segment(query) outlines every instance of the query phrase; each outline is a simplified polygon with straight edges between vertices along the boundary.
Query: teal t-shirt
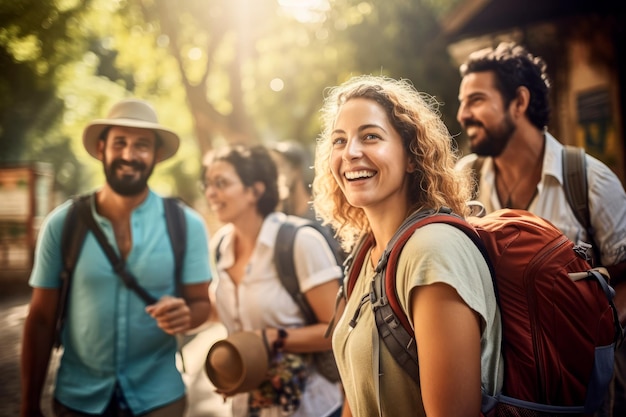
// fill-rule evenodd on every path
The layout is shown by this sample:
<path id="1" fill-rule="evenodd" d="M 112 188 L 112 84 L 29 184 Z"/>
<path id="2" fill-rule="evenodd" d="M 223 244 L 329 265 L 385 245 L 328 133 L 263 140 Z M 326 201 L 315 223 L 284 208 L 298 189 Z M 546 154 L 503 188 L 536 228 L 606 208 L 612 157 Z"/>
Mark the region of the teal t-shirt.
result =
<path id="1" fill-rule="evenodd" d="M 118 383 L 133 414 L 140 414 L 183 397 L 185 388 L 175 362 L 176 338 L 162 331 L 145 311 L 145 303 L 132 291 L 125 287 L 120 277 L 116 275 L 94 236 L 88 232 L 84 242 L 71 283 L 66 320 L 62 336 L 64 348 L 56 380 L 55 397 L 66 406 L 87 413 L 98 414 L 104 410 Z M 132 247 L 126 262 L 127 268 L 137 279 L 138 283 L 156 298 L 175 294 L 174 257 L 167 230 L 162 198 L 151 191 L 144 202 L 134 210 L 131 216 Z M 32 287 L 59 288 L 62 265 L 60 241 L 65 218 L 70 205 L 69 200 L 54 210 L 45 220 L 38 239 L 34 265 L 29 282 Z M 182 271 L 182 284 L 192 284 L 210 281 L 207 234 L 203 219 L 193 210 L 186 208 L 187 242 Z M 118 248 L 111 223 L 93 210 L 94 217 L 113 247 Z"/>

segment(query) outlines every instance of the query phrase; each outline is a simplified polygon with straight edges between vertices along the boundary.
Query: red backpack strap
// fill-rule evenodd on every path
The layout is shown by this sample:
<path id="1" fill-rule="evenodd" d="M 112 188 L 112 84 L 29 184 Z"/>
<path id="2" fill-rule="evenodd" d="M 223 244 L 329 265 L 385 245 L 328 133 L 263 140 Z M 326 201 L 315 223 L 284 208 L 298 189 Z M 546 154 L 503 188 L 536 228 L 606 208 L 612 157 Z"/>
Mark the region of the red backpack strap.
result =
<path id="1" fill-rule="evenodd" d="M 344 262 L 344 280 L 336 296 L 334 312 L 325 332 L 324 336 L 327 338 L 331 335 L 334 329 L 339 306 L 342 300 L 346 302 L 351 294 L 358 277 L 366 255 L 369 249 L 373 244 L 373 237 L 370 235 L 366 235 L 359 242 Z"/>
<path id="2" fill-rule="evenodd" d="M 405 244 L 417 229 L 428 224 L 437 223 L 444 223 L 452 225 L 463 231 L 479 247 L 491 269 L 491 264 L 484 245 L 475 229 L 464 219 L 445 209 L 437 213 L 431 214 L 419 213 L 408 218 L 403 224 L 389 243 L 377 267 L 377 272 L 384 270 L 385 277 L 384 281 L 386 302 L 388 302 L 394 314 L 402 326 L 410 334 L 414 334 L 411 325 L 399 302 L 395 286 L 395 276 L 398 259 Z M 344 293 L 347 299 L 351 294 L 368 251 L 374 243 L 373 237 L 369 234 L 359 243 L 346 262 L 347 268 Z"/>
<path id="3" fill-rule="evenodd" d="M 373 236 L 371 234 L 366 236 L 359 242 L 346 261 L 345 284 L 344 282 L 345 288 L 344 292 L 347 300 L 351 294 L 364 262 L 367 253 L 372 246 L 374 242 Z"/>
<path id="4" fill-rule="evenodd" d="M 480 242 L 480 237 L 473 227 L 463 219 L 451 213 L 450 209 L 442 208 L 436 212 L 432 210 L 415 212 L 404 221 L 387 245 L 376 267 L 376 273 L 373 279 L 371 291 L 365 295 L 369 300 L 374 311 L 375 321 L 379 336 L 396 361 L 412 378 L 417 379 L 418 371 L 417 350 L 415 346 L 414 332 L 406 315 L 399 302 L 395 284 L 395 277 L 398 260 L 404 246 L 417 228 L 433 223 L 445 223 L 458 227 L 476 242 Z M 366 257 L 367 253 L 373 244 L 373 236 L 368 236 L 363 239 L 352 253 L 346 262 L 347 271 L 344 292 L 350 297 Z M 358 309 L 350 325 L 354 328 L 358 315 Z M 375 376 L 378 370 L 373 369 Z"/>
<path id="5" fill-rule="evenodd" d="M 434 223 L 442 223 L 449 224 L 456 227 L 462 231 L 480 247 L 478 248 L 485 248 L 478 234 L 470 224 L 462 218 L 453 214 L 442 212 L 425 217 L 408 226 L 398 238 L 391 249 L 385 270 L 385 289 L 389 304 L 401 324 L 408 333 L 414 333 L 408 319 L 401 306 L 397 294 L 395 284 L 395 276 L 398 260 L 404 246 L 408 240 L 418 228 Z M 485 257 L 487 253 L 482 249 L 481 251 Z"/>

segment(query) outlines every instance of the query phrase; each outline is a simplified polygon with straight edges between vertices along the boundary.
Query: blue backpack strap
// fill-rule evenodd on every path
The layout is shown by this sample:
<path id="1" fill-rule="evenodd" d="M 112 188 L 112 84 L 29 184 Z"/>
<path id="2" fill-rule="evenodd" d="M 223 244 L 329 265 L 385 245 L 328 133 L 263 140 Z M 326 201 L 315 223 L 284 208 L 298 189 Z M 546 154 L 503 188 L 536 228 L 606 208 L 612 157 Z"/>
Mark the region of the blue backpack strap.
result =
<path id="1" fill-rule="evenodd" d="M 62 231 L 61 240 L 61 253 L 63 264 L 63 269 L 61 273 L 61 284 L 55 322 L 55 332 L 54 345 L 56 349 L 62 345 L 61 337 L 62 329 L 65 323 L 67 303 L 70 289 L 72 276 L 87 233 L 87 227 L 79 215 L 82 206 L 87 206 L 90 210 L 90 202 L 91 194 L 75 196 L 67 212 Z"/>
<path id="2" fill-rule="evenodd" d="M 164 198 L 163 200 L 166 222 L 171 246 L 173 251 L 175 264 L 175 272 L 176 294 L 182 297 L 182 271 L 186 249 L 187 239 L 187 234 L 186 221 L 183 204 L 178 198 Z"/>

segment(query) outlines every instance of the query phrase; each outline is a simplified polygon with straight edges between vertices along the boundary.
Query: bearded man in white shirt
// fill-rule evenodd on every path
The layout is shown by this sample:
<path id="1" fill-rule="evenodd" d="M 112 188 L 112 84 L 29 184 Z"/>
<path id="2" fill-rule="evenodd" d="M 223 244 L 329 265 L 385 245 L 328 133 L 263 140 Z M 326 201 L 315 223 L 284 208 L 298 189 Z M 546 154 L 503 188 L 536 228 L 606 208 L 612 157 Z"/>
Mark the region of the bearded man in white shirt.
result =
<path id="1" fill-rule="evenodd" d="M 503 208 L 525 209 L 550 221 L 575 243 L 591 243 L 596 246 L 600 264 L 609 270 L 612 285 L 616 291 L 615 303 L 618 308 L 622 325 L 626 324 L 626 194 L 620 180 L 606 165 L 589 155 L 585 156 L 591 229 L 594 235 L 590 237 L 588 231 L 578 220 L 568 202 L 564 188 L 562 146 L 546 129 L 549 118 L 549 84 L 544 60 L 532 55 L 522 46 L 512 43 L 502 43 L 495 48 L 489 48 L 474 52 L 460 68 L 462 79 L 459 91 L 459 109 L 456 118 L 467 133 L 472 154 L 466 156 L 457 163 L 457 169 L 474 169 L 478 183 L 476 199 L 482 203 L 488 213 Z M 597 416 L 626 416 L 626 345 L 617 350 L 613 382 L 603 410 Z"/>

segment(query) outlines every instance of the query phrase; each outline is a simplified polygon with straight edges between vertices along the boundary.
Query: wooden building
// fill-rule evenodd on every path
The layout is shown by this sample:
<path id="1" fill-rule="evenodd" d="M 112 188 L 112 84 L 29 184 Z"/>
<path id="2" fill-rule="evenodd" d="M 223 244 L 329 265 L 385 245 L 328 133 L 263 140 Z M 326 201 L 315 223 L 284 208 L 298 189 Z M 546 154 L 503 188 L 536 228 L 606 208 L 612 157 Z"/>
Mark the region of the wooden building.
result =
<path id="1" fill-rule="evenodd" d="M 53 170 L 50 164 L 30 162 L 0 164 L 0 282 L 15 276 L 16 272 L 22 274 L 19 279 L 26 279 L 26 275 L 32 266 L 34 250 L 39 229 L 44 218 L 53 207 Z"/>
<path id="2" fill-rule="evenodd" d="M 549 131 L 563 143 L 584 146 L 588 152 L 604 162 L 626 183 L 626 150 L 624 116 L 626 105 L 626 0 L 461 0 L 456 7 L 442 19 L 441 24 L 453 59 L 460 64 L 472 51 L 508 40 L 523 44 L 532 53 L 540 56 L 546 61 L 552 85 L 551 102 L 552 110 Z"/>

